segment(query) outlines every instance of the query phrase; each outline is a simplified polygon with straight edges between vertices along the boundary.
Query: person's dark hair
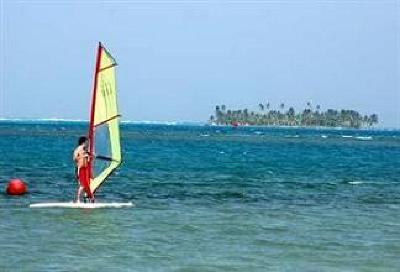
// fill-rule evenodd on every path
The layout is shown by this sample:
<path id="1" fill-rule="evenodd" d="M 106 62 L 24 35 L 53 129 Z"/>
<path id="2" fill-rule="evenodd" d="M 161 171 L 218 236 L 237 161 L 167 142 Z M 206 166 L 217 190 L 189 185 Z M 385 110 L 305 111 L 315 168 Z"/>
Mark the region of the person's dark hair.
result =
<path id="1" fill-rule="evenodd" d="M 78 141 L 78 145 L 80 145 L 86 142 L 87 141 L 87 137 L 85 136 L 81 136 Z"/>

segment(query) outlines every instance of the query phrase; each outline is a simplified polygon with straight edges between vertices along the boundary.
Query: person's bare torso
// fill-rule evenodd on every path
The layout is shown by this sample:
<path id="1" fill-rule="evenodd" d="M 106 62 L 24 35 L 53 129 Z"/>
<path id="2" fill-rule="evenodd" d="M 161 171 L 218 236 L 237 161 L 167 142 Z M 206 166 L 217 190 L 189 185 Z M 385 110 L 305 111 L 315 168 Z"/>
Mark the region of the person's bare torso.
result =
<path id="1" fill-rule="evenodd" d="M 84 146 L 80 145 L 82 146 L 79 146 L 74 150 L 73 157 L 74 160 L 78 169 L 82 168 L 87 166 L 87 153 L 84 148 Z"/>

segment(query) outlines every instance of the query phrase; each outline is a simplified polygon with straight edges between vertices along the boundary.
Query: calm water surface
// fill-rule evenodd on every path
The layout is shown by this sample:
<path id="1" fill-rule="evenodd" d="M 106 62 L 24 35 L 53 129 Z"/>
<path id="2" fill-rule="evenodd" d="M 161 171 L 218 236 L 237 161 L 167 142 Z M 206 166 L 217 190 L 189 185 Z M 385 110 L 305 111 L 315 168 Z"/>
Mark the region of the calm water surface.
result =
<path id="1" fill-rule="evenodd" d="M 318 130 L 250 127 L 233 129 L 229 127 L 146 125 L 123 125 L 122 136 L 124 164 L 98 192 L 98 202 L 134 201 L 136 208 L 125 209 L 70 210 L 66 209 L 28 209 L 30 203 L 73 200 L 76 186 L 71 155 L 77 138 L 86 132 L 86 124 L 62 122 L 54 123 L 4 122 L 0 122 L 0 182 L 3 193 L 8 179 L 15 177 L 25 179 L 30 193 L 20 197 L 11 197 L 0 193 L 0 271 L 400 271 L 400 131 Z"/>

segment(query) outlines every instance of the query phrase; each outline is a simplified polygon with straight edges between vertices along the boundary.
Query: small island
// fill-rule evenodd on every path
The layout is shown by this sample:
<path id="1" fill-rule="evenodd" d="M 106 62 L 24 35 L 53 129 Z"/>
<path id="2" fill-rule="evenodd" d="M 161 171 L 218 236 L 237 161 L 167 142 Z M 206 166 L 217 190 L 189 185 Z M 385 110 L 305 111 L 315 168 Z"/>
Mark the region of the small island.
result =
<path id="1" fill-rule="evenodd" d="M 320 105 L 316 105 L 314 109 L 310 102 L 308 102 L 305 109 L 300 112 L 296 113 L 293 107 L 289 107 L 286 111 L 284 102 L 279 105 L 279 109 L 271 109 L 269 103 L 259 103 L 258 107 L 259 111 L 249 111 L 248 108 L 236 110 L 227 109 L 225 105 L 217 105 L 215 108 L 215 114 L 210 116 L 209 123 L 215 125 L 231 125 L 236 126 L 240 125 L 271 126 L 275 126 L 324 127 L 332 127 L 357 128 L 355 129 L 370 127 L 378 123 L 378 114 L 364 115 L 354 110 L 343 109 L 339 110 L 333 109 L 327 109 L 326 111 L 322 111 Z"/>

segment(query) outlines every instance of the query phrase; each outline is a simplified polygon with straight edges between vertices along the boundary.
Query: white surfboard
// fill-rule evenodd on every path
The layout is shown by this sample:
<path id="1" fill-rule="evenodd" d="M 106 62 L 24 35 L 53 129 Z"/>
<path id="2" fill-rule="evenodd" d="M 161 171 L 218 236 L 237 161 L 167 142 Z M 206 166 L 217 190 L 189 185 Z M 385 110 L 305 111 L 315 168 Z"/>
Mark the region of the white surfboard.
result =
<path id="1" fill-rule="evenodd" d="M 131 202 L 119 203 L 114 202 L 108 203 L 85 203 L 63 202 L 56 202 L 54 203 L 40 203 L 30 204 L 29 207 L 32 208 L 76 208 L 85 209 L 106 208 L 123 208 L 132 207 L 135 205 Z"/>

